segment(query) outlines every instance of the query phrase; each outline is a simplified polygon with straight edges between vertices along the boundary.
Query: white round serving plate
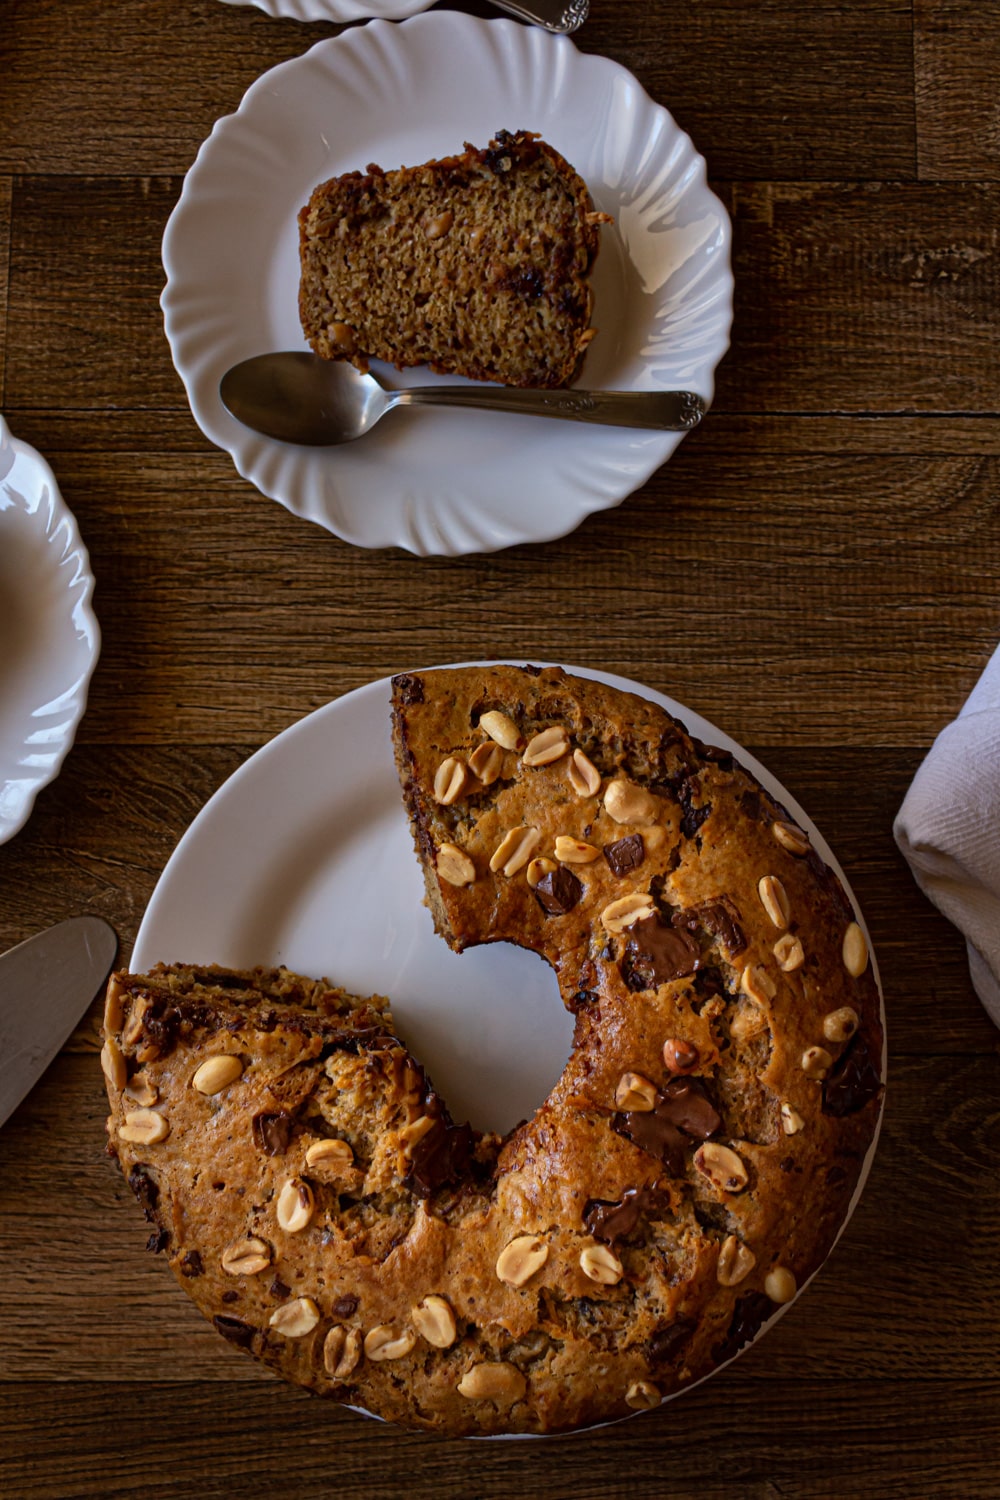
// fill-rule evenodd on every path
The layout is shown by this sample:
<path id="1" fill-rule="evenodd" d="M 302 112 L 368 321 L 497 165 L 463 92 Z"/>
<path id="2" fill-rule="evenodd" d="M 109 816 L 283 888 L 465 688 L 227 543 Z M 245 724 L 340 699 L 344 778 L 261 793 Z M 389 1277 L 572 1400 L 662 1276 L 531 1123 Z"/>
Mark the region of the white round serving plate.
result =
<path id="1" fill-rule="evenodd" d="M 273 18 L 290 19 L 302 22 L 326 21 L 333 23 L 347 23 L 376 18 L 391 20 L 401 20 L 429 8 L 435 0 L 221 0 L 225 4 L 246 6 L 251 4 Z"/>
<path id="2" fill-rule="evenodd" d="M 100 632 L 91 604 L 94 580 L 75 520 L 62 497 L 51 468 L 32 447 L 13 438 L 0 415 L 0 736 L 0 844 L 13 837 L 26 823 L 38 792 L 56 777 L 71 746 L 86 706 L 89 683 L 99 655 Z"/>
<path id="3" fill-rule="evenodd" d="M 142 920 L 130 962 L 133 972 L 147 972 L 156 962 L 215 963 L 236 968 L 283 964 L 295 972 L 328 978 L 353 993 L 388 995 L 402 1040 L 425 1066 L 456 1120 L 503 1132 L 533 1114 L 561 1074 L 569 1054 L 573 1027 L 550 969 L 540 958 L 508 944 L 489 944 L 456 955 L 434 931 L 395 770 L 390 731 L 391 679 L 385 678 L 348 693 L 292 725 L 248 759 L 205 805 L 179 843 L 161 875 Z M 616 675 L 568 665 L 565 670 L 633 692 L 665 707 L 697 738 L 732 752 L 809 834 L 814 848 L 841 879 L 863 928 L 864 919 L 833 852 L 803 809 L 768 770 L 710 722 L 663 694 Z M 876 1150 L 876 1132 L 841 1232 L 858 1202 Z M 793 1303 L 777 1308 L 755 1337 L 760 1337 Z M 874 952 L 872 967 L 882 994 Z"/>
<path id="4" fill-rule="evenodd" d="M 482 20 L 453 11 L 422 14 L 399 24 L 371 20 L 265 73 L 250 87 L 237 112 L 218 121 L 197 155 L 164 233 L 163 258 L 167 279 L 161 300 L 172 355 L 201 431 L 231 455 L 240 474 L 293 512 L 362 547 L 400 546 L 418 555 L 458 555 L 553 539 L 574 529 L 587 514 L 619 504 L 670 457 L 683 434 L 594 427 L 542 418 L 442 409 L 393 412 L 365 439 L 339 448 L 308 448 L 263 438 L 224 409 L 217 390 L 225 370 L 246 357 L 275 350 L 307 348 L 298 317 L 298 212 L 318 182 L 374 162 L 389 169 L 459 152 L 466 141 L 483 147 L 501 129 L 530 129 L 543 135 L 585 177 L 597 207 L 611 214 L 594 273 L 596 336 L 577 384 L 606 390 L 690 389 L 711 402 L 716 366 L 728 347 L 733 295 L 729 216 L 707 184 L 705 163 L 671 117 L 620 64 L 581 53 L 570 39 L 505 20 Z M 445 383 L 424 369 L 399 372 L 375 365 L 391 384 Z"/>

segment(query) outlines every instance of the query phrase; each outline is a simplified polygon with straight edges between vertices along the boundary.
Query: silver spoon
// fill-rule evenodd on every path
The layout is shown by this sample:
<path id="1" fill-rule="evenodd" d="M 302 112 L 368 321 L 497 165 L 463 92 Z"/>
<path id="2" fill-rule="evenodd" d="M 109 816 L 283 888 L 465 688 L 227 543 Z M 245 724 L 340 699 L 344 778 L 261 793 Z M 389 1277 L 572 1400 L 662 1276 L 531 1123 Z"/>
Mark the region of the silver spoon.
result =
<path id="1" fill-rule="evenodd" d="M 574 32 L 583 24 L 588 14 L 589 0 L 492 0 L 497 7 L 521 19 L 537 25 L 550 32 L 566 34 Z"/>
<path id="2" fill-rule="evenodd" d="M 241 422 L 268 437 L 301 445 L 324 446 L 349 442 L 366 434 L 384 414 L 397 406 L 444 405 L 559 418 L 615 426 L 666 431 L 688 431 L 696 426 L 706 411 L 704 399 L 692 392 L 626 392 L 526 389 L 498 386 L 436 386 L 386 390 L 372 374 L 363 374 L 347 362 L 329 361 L 307 352 L 285 352 L 255 356 L 232 367 L 220 381 L 220 396 L 227 410 Z"/>

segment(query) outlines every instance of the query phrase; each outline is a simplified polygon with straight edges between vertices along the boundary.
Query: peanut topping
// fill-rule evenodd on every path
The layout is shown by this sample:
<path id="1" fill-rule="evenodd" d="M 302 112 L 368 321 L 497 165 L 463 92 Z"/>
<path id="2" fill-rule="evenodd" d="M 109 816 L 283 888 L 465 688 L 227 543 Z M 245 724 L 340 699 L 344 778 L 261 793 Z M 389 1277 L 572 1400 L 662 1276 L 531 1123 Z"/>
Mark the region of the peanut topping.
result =
<path id="1" fill-rule="evenodd" d="M 797 857 L 801 857 L 808 853 L 810 846 L 808 835 L 796 825 L 787 821 L 777 820 L 770 825 L 772 833 L 777 842 L 789 852 Z"/>
<path id="2" fill-rule="evenodd" d="M 464 1398 L 472 1400 L 489 1400 L 504 1405 L 509 1405 L 523 1398 L 526 1388 L 525 1376 L 514 1365 L 504 1362 L 487 1362 L 472 1366 L 458 1383 L 457 1390 Z"/>
<path id="3" fill-rule="evenodd" d="M 811 1079 L 819 1081 L 825 1078 L 833 1061 L 831 1054 L 825 1049 L 819 1046 L 811 1046 L 803 1052 L 800 1064 L 803 1072 Z"/>
<path id="4" fill-rule="evenodd" d="M 790 905 L 786 890 L 780 879 L 774 875 L 764 875 L 758 883 L 758 895 L 765 912 L 774 926 L 779 929 L 785 929 L 788 925 L 790 914 Z"/>
<path id="5" fill-rule="evenodd" d="M 542 839 L 541 832 L 537 829 L 524 826 L 519 826 L 509 831 L 495 851 L 489 862 L 490 870 L 494 872 L 501 871 L 507 877 L 511 877 L 527 864 Z"/>
<path id="6" fill-rule="evenodd" d="M 843 961 L 848 973 L 854 978 L 858 978 L 864 973 L 868 963 L 868 950 L 866 941 L 862 930 L 857 922 L 851 922 L 845 931 L 842 950 Z"/>
<path id="7" fill-rule="evenodd" d="M 617 778 L 609 783 L 605 791 L 604 806 L 609 816 L 616 822 L 645 826 L 653 824 L 656 820 L 658 808 L 657 800 L 646 790 L 623 778 Z"/>
<path id="8" fill-rule="evenodd" d="M 624 1111 L 650 1111 L 655 1107 L 657 1090 L 655 1084 L 640 1074 L 630 1071 L 622 1074 L 616 1089 L 615 1102 L 618 1109 Z"/>
<path id="9" fill-rule="evenodd" d="M 374 1362 L 389 1361 L 404 1357 L 412 1351 L 416 1343 L 416 1333 L 410 1329 L 401 1330 L 392 1324 L 382 1324 L 371 1329 L 364 1337 L 364 1351 L 367 1358 Z"/>
<path id="10" fill-rule="evenodd" d="M 786 973 L 795 971 L 804 964 L 804 953 L 802 944 L 798 936 L 786 932 L 778 939 L 773 948 L 773 952 L 781 970 Z"/>
<path id="11" fill-rule="evenodd" d="M 402 1127 L 399 1133 L 399 1137 L 404 1157 L 409 1160 L 411 1158 L 413 1149 L 424 1136 L 433 1128 L 435 1121 L 433 1116 L 424 1114 Z"/>
<path id="12" fill-rule="evenodd" d="M 522 757 L 523 765 L 530 767 L 535 767 L 549 764 L 561 758 L 568 753 L 570 746 L 568 735 L 564 727 L 560 725 L 553 725 L 533 736 L 525 748 Z"/>
<path id="13" fill-rule="evenodd" d="M 353 1151 L 348 1141 L 337 1139 L 323 1139 L 312 1143 L 306 1150 L 305 1161 L 307 1167 L 314 1170 L 323 1170 L 342 1171 L 352 1166 L 354 1159 Z"/>
<path id="14" fill-rule="evenodd" d="M 841 1043 L 850 1039 L 858 1029 L 859 1023 L 859 1017 L 856 1011 L 850 1006 L 845 1006 L 827 1014 L 824 1018 L 822 1027 L 824 1036 L 827 1040 L 836 1043 Z"/>
<path id="15" fill-rule="evenodd" d="M 627 1390 L 625 1397 L 626 1405 L 635 1410 L 649 1410 L 658 1407 L 661 1402 L 661 1395 L 658 1387 L 651 1382 L 643 1380 L 632 1383 Z"/>
<path id="16" fill-rule="evenodd" d="M 573 751 L 567 770 L 569 781 L 575 793 L 581 797 L 596 795 L 600 791 L 601 777 L 597 769 L 583 751 L 578 748 Z"/>
<path id="17" fill-rule="evenodd" d="M 512 719 L 500 710 L 490 710 L 482 715 L 479 722 L 480 728 L 493 740 L 505 750 L 515 750 L 522 742 L 520 734 Z"/>
<path id="18" fill-rule="evenodd" d="M 763 1033 L 768 1029 L 767 1019 L 762 1009 L 756 1004 L 740 1005 L 730 1022 L 730 1037 L 739 1044 Z"/>
<path id="19" fill-rule="evenodd" d="M 606 931 L 612 934 L 621 932 L 638 922 L 654 915 L 655 911 L 655 904 L 649 895 L 639 892 L 635 892 L 609 903 L 601 913 L 601 921 Z"/>
<path id="20" fill-rule="evenodd" d="M 558 867 L 556 861 L 544 856 L 531 858 L 526 869 L 526 879 L 530 888 L 535 889 L 546 874 L 550 874 L 556 871 Z"/>
<path id="21" fill-rule="evenodd" d="M 718 1143 L 709 1141 L 704 1143 L 694 1154 L 694 1165 L 718 1190 L 728 1193 L 739 1193 L 747 1186 L 749 1179 L 747 1168 L 735 1151 Z"/>
<path id="22" fill-rule="evenodd" d="M 805 1123 L 802 1117 L 788 1101 L 782 1101 L 780 1108 L 782 1127 L 786 1135 L 794 1135 L 804 1128 Z"/>
<path id="23" fill-rule="evenodd" d="M 224 1272 L 232 1276 L 250 1276 L 258 1274 L 271 1264 L 271 1247 L 264 1241 L 255 1237 L 249 1237 L 232 1243 L 221 1254 L 221 1265 Z"/>
<path id="24" fill-rule="evenodd" d="M 108 1035 L 119 1030 L 122 1024 L 123 1014 L 121 992 L 117 980 L 112 980 L 108 987 L 105 997 L 104 1016 L 104 1032 Z"/>
<path id="25" fill-rule="evenodd" d="M 742 992 L 766 1009 L 768 1001 L 774 998 L 776 991 L 776 986 L 764 969 L 758 965 L 748 965 L 742 972 L 740 986 Z"/>
<path id="26" fill-rule="evenodd" d="M 778 1304 L 783 1304 L 791 1301 L 796 1294 L 797 1288 L 796 1279 L 790 1270 L 781 1266 L 777 1266 L 770 1271 L 765 1279 L 764 1288 L 767 1295 L 772 1301 Z"/>
<path id="27" fill-rule="evenodd" d="M 454 222 L 454 214 L 449 208 L 441 213 L 427 218 L 423 222 L 424 232 L 428 240 L 434 240 L 445 236 L 450 230 Z"/>
<path id="28" fill-rule="evenodd" d="M 434 1347 L 443 1349 L 452 1346 L 457 1336 L 457 1323 L 451 1306 L 445 1297 L 432 1294 L 422 1299 L 411 1311 L 411 1319 L 419 1334 Z"/>
<path id="29" fill-rule="evenodd" d="M 436 869 L 441 880 L 455 887 L 461 887 L 474 883 L 476 876 L 475 867 L 468 855 L 452 843 L 445 843 L 438 849 L 436 859 Z"/>
<path id="30" fill-rule="evenodd" d="M 159 1088 L 151 1082 L 143 1070 L 133 1075 L 124 1088 L 124 1092 L 127 1097 L 141 1107 L 148 1108 L 156 1104 L 159 1099 Z"/>
<path id="31" fill-rule="evenodd" d="M 559 835 L 555 841 L 555 853 L 557 860 L 563 863 L 578 864 L 589 863 L 599 858 L 601 853 L 600 849 L 584 841 L 569 836 Z"/>
<path id="32" fill-rule="evenodd" d="M 756 1262 L 756 1258 L 752 1251 L 734 1235 L 729 1235 L 723 1242 L 720 1248 L 716 1271 L 719 1284 L 728 1287 L 736 1286 L 749 1274 Z"/>
<path id="33" fill-rule="evenodd" d="M 596 1283 L 609 1286 L 616 1285 L 624 1275 L 622 1263 L 609 1247 L 595 1241 L 580 1252 L 579 1264 L 583 1274 Z"/>
<path id="34" fill-rule="evenodd" d="M 142 1034 L 145 1015 L 150 1007 L 150 1002 L 146 997 L 140 996 L 134 1003 L 131 1009 L 128 1022 L 122 1036 L 122 1040 L 126 1047 L 133 1047 Z"/>
<path id="35" fill-rule="evenodd" d="M 159 1143 L 166 1139 L 170 1132 L 169 1122 L 164 1116 L 150 1109 L 139 1109 L 125 1113 L 125 1124 L 118 1128 L 118 1138 L 131 1144 L 150 1145 Z"/>
<path id="36" fill-rule="evenodd" d="M 340 1325 L 336 1325 L 328 1331 L 324 1341 L 323 1350 L 324 1368 L 329 1376 L 336 1381 L 345 1381 L 356 1369 L 362 1357 L 362 1331 L 356 1327 L 348 1329 Z"/>
<path id="37" fill-rule="evenodd" d="M 442 761 L 435 775 L 433 786 L 433 795 L 441 805 L 451 805 L 458 799 L 464 789 L 467 778 L 466 768 L 456 757 L 449 757 Z"/>
<path id="38" fill-rule="evenodd" d="M 314 1195 L 309 1185 L 299 1177 L 292 1177 L 285 1182 L 279 1193 L 276 1206 L 276 1215 L 279 1226 L 288 1233 L 299 1233 L 309 1225 L 313 1216 L 315 1205 Z"/>
<path id="39" fill-rule="evenodd" d="M 470 754 L 468 764 L 472 772 L 484 786 L 492 785 L 499 777 L 503 764 L 503 752 L 501 746 L 489 740 L 482 743 Z"/>
<path id="40" fill-rule="evenodd" d="M 340 321 L 329 324 L 327 329 L 328 337 L 339 349 L 348 354 L 355 352 L 355 330 L 349 325 Z"/>
<path id="41" fill-rule="evenodd" d="M 207 1096 L 213 1096 L 219 1093 L 242 1076 L 244 1070 L 240 1058 L 231 1054 L 221 1054 L 207 1058 L 197 1069 L 192 1078 L 192 1085 L 199 1092 Z"/>
<path id="42" fill-rule="evenodd" d="M 282 1305 L 273 1312 L 269 1319 L 269 1326 L 284 1337 L 293 1338 L 303 1337 L 312 1331 L 319 1321 L 320 1313 L 315 1303 L 310 1297 L 300 1297 Z"/>
<path id="43" fill-rule="evenodd" d="M 102 1070 L 109 1084 L 117 1091 L 124 1089 L 127 1082 L 127 1065 L 125 1057 L 114 1038 L 110 1037 L 104 1043 L 101 1053 L 101 1064 Z"/>
<path id="44" fill-rule="evenodd" d="M 549 1248 L 548 1243 L 534 1235 L 523 1235 L 511 1240 L 500 1253 L 496 1263 L 496 1274 L 500 1280 L 514 1287 L 523 1286 L 548 1260 Z"/>
<path id="45" fill-rule="evenodd" d="M 698 1048 L 688 1041 L 678 1038 L 669 1038 L 664 1042 L 662 1051 L 664 1064 L 667 1070 L 674 1075 L 680 1075 L 691 1071 L 699 1061 Z"/>

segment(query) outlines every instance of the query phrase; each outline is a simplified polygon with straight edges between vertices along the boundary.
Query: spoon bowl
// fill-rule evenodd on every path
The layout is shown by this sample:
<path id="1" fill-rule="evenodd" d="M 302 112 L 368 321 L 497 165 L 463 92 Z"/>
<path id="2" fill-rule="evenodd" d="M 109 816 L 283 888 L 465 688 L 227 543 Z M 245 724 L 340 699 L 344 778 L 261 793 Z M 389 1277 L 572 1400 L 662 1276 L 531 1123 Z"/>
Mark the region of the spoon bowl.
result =
<path id="1" fill-rule="evenodd" d="M 627 392 L 525 389 L 477 384 L 388 389 L 371 373 L 362 373 L 349 363 L 326 360 L 302 350 L 257 355 L 230 368 L 219 385 L 223 405 L 238 421 L 269 438 L 306 446 L 330 446 L 353 441 L 367 434 L 387 412 L 398 406 L 439 405 L 500 411 L 642 429 L 686 431 L 697 425 L 706 411 L 706 402 L 694 392 Z"/>

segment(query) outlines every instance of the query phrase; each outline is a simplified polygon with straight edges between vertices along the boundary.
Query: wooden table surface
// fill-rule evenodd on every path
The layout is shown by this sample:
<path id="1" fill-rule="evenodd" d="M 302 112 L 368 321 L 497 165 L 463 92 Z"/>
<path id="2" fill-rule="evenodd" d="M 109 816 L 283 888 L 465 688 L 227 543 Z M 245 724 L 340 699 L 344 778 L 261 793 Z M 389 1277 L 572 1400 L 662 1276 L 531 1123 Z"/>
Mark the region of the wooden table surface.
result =
<path id="1" fill-rule="evenodd" d="M 890 1081 L 881 1146 L 862 1202 L 825 1270 L 782 1324 L 730 1368 L 673 1404 L 612 1429 L 541 1443 L 458 1443 L 389 1430 L 284 1386 L 223 1344 L 177 1289 L 104 1147 L 104 1096 L 97 1054 L 98 1005 L 0 1133 L 0 1494 L 8 1500 L 96 1496 L 310 1497 L 969 1496 L 1000 1496 L 999 1040 L 970 987 L 962 939 L 918 893 L 892 841 L 891 820 L 928 745 L 960 707 L 1000 636 L 1000 248 L 1000 7 L 995 0 L 700 0 L 595 0 L 577 45 L 623 63 L 694 137 L 734 223 L 736 322 L 710 417 L 641 491 L 558 542 L 448 560 L 355 549 L 259 495 L 197 430 L 171 362 L 159 312 L 161 234 L 200 142 L 261 72 L 337 31 L 206 0 L 0 0 L 0 406 L 13 432 L 50 460 L 91 554 L 104 645 L 75 747 L 23 830 L 0 849 L 0 948 L 76 912 L 101 913 L 117 928 L 123 965 L 166 858 L 208 797 L 261 745 L 322 703 L 405 666 L 489 656 L 560 660 L 623 673 L 668 693 L 723 727 L 776 773 L 826 833 L 860 899 L 882 965 L 889 1030 Z"/>

